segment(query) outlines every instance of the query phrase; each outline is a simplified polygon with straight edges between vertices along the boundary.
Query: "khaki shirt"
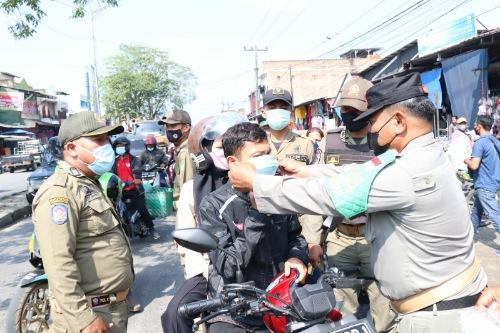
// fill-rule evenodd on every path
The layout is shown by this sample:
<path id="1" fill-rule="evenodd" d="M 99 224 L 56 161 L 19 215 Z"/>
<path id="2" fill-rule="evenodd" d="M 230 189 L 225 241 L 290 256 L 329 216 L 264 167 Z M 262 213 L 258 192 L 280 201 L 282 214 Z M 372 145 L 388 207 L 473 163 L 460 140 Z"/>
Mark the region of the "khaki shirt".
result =
<path id="1" fill-rule="evenodd" d="M 304 137 L 289 130 L 289 132 L 277 150 L 270 134 L 268 136 L 268 140 L 271 147 L 271 155 L 279 159 L 289 158 L 300 161 L 308 165 L 314 163 L 314 148 L 312 142 L 309 138 Z M 302 234 L 309 244 L 319 244 L 321 235 L 321 228 L 323 221 L 323 217 L 316 215 L 299 215 L 299 221 L 302 227 Z"/>
<path id="2" fill-rule="evenodd" d="M 43 260 L 45 271 L 48 277 L 50 290 L 65 318 L 70 332 L 79 332 L 93 321 L 96 315 L 87 302 L 86 295 L 96 295 L 114 293 L 130 288 L 134 279 L 132 256 L 129 242 L 121 226 L 116 212 L 103 193 L 96 181 L 85 176 L 65 162 L 60 162 L 58 171 L 45 181 L 34 198 L 33 206 L 33 221 Z"/>
<path id="3" fill-rule="evenodd" d="M 198 224 L 195 217 L 194 204 L 194 197 L 193 180 L 188 180 L 182 187 L 179 199 L 177 205 L 176 225 L 176 229 L 197 228 Z M 208 279 L 208 270 L 209 260 L 208 255 L 196 252 L 178 245 L 178 251 L 184 263 L 185 274 L 185 278 L 188 279 L 200 274 L 202 274 Z"/>
<path id="4" fill-rule="evenodd" d="M 178 201 L 183 184 L 192 179 L 194 175 L 194 166 L 188 150 L 188 142 L 187 140 L 180 145 L 180 146 L 176 148 L 177 153 L 176 157 L 175 172 L 174 188 L 173 193 L 173 197 L 174 203 Z"/>
<path id="5" fill-rule="evenodd" d="M 271 155 L 279 159 L 289 158 L 297 160 L 309 165 L 314 161 L 314 149 L 311 140 L 293 132 L 289 130 L 289 132 L 277 150 L 270 133 L 268 136 L 268 140 L 271 147 Z"/>
<path id="6" fill-rule="evenodd" d="M 443 283 L 463 271 L 472 264 L 475 254 L 472 226 L 468 209 L 459 181 L 441 146 L 430 133 L 417 138 L 410 142 L 393 163 L 381 171 L 375 179 L 370 189 L 368 200 L 368 222 L 365 228 L 365 237 L 371 243 L 372 253 L 372 267 L 376 278 L 380 284 L 382 294 L 392 300 L 402 299 Z M 288 214 L 296 212 L 310 214 L 338 215 L 335 209 L 335 203 L 330 199 L 324 179 L 341 173 L 342 168 L 328 165 L 316 165 L 308 167 L 314 177 L 303 179 L 287 177 L 255 176 L 253 191 L 259 211 L 272 214 Z M 447 298 L 452 299 L 479 293 L 488 281 L 482 268 L 474 282 L 458 294 Z"/>

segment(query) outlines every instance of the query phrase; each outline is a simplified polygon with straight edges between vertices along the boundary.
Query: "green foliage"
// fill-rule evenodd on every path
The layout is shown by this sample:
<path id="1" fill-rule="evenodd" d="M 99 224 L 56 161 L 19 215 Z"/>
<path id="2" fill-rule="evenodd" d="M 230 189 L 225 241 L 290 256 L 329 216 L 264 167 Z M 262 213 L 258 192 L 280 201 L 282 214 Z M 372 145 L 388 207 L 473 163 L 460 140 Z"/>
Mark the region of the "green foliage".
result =
<path id="1" fill-rule="evenodd" d="M 103 101 L 106 111 L 106 116 L 123 119 L 127 114 L 133 117 L 143 117 L 149 119 L 153 119 L 165 113 L 169 107 L 181 108 L 186 104 L 194 100 L 194 90 L 196 83 L 196 78 L 190 68 L 178 64 L 170 60 L 166 51 L 139 45 L 121 45 L 119 54 L 106 59 L 106 75 L 101 82 Z"/>
<path id="2" fill-rule="evenodd" d="M 10 26 L 9 25 L 9 30 L 15 39 L 22 39 L 30 37 L 36 33 L 36 29 L 41 21 L 47 14 L 42 9 L 40 4 L 41 0 L 6 0 L 2 1 L 0 0 L 0 12 L 4 12 L 5 14 L 17 16 L 17 22 Z M 80 18 L 89 13 L 85 9 L 89 2 L 89 0 L 73 0 L 73 4 L 74 8 L 71 16 L 74 18 Z M 118 6 L 119 0 L 102 0 L 101 3 L 115 7 Z"/>

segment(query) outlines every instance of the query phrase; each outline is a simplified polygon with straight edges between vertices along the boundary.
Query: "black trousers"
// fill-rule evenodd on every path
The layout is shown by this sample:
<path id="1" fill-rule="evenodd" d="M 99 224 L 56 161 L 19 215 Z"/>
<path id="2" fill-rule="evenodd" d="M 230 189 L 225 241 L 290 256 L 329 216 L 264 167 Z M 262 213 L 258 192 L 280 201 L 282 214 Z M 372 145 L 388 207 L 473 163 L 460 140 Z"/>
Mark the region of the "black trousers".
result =
<path id="1" fill-rule="evenodd" d="M 193 317 L 182 316 L 177 313 L 178 308 L 184 304 L 207 299 L 207 279 L 201 275 L 198 275 L 189 279 L 184 282 L 171 300 L 166 310 L 161 317 L 162 328 L 164 333 L 192 333 L 192 328 L 194 321 Z"/>
<path id="2" fill-rule="evenodd" d="M 145 196 L 143 192 L 138 192 L 140 191 L 136 189 L 128 191 L 123 191 L 122 199 L 126 204 L 128 209 L 132 210 L 136 210 L 139 212 L 142 219 L 146 227 L 150 228 L 154 227 L 153 220 L 146 207 L 145 202 Z"/>

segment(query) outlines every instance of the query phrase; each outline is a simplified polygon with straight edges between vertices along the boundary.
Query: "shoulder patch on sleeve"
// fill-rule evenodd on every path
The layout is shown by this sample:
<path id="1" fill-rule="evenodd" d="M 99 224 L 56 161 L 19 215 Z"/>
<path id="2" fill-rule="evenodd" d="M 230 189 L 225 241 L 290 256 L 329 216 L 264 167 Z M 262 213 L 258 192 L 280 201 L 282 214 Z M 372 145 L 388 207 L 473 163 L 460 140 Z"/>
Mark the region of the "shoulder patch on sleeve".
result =
<path id="1" fill-rule="evenodd" d="M 63 204 L 56 204 L 51 206 L 51 215 L 52 221 L 54 224 L 61 225 L 67 222 L 68 218 L 68 209 L 67 205 Z"/>
<path id="2" fill-rule="evenodd" d="M 49 199 L 49 203 L 52 205 L 54 205 L 60 203 L 67 205 L 69 204 L 69 198 L 65 197 L 53 197 Z"/>

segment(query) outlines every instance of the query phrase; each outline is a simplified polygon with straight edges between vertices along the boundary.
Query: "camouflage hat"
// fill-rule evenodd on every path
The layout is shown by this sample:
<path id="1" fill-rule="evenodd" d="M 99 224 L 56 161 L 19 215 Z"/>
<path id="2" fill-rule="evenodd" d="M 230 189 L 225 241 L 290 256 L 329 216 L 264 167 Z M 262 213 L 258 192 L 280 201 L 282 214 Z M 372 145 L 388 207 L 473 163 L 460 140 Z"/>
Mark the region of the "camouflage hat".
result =
<path id="1" fill-rule="evenodd" d="M 189 113 L 183 110 L 174 110 L 169 114 L 165 117 L 158 121 L 159 126 L 160 125 L 171 124 L 187 124 L 191 125 L 191 119 Z"/>
<path id="2" fill-rule="evenodd" d="M 120 125 L 110 126 L 106 126 L 103 122 L 99 122 L 92 111 L 84 111 L 72 115 L 67 119 L 63 121 L 59 131 L 58 138 L 61 146 L 69 142 L 77 139 L 81 137 L 85 137 L 101 135 L 106 133 L 110 135 L 115 135 L 123 132 L 124 128 Z"/>
<path id="3" fill-rule="evenodd" d="M 355 76 L 350 79 L 342 88 L 341 96 L 336 106 L 349 106 L 359 111 L 363 112 L 367 110 L 367 106 L 366 93 L 369 88 L 374 85 L 369 81 L 360 77 Z"/>

